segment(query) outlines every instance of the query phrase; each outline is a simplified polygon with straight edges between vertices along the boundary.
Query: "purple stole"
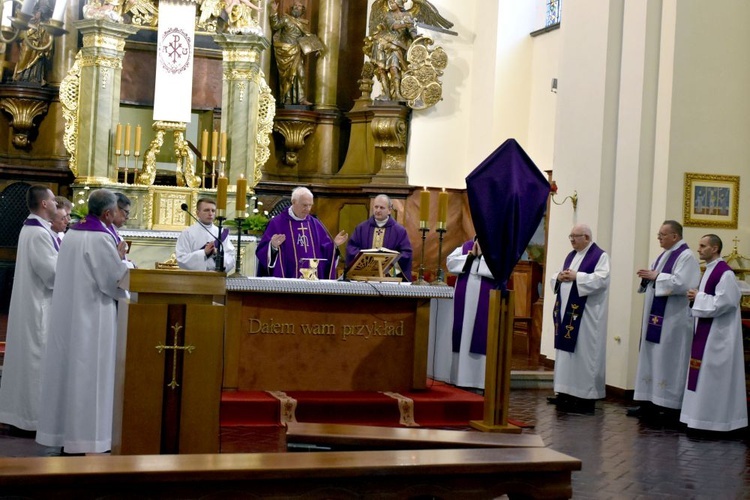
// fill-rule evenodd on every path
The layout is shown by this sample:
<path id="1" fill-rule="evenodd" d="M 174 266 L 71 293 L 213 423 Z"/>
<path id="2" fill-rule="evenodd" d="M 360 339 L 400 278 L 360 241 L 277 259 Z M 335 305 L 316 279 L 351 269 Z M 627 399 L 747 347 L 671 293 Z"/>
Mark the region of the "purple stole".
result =
<path id="1" fill-rule="evenodd" d="M 496 281 L 482 276 L 481 281 L 474 326 L 470 348 L 470 352 L 476 354 L 486 354 L 489 301 L 489 292 L 496 287 Z M 461 340 L 464 314 L 466 290 L 468 279 L 471 269 L 471 264 L 458 276 L 454 296 L 454 317 L 452 333 L 452 352 L 459 352 Z M 469 239 L 461 248 L 464 255 L 468 254 L 473 247 L 474 241 Z M 481 260 L 481 255 L 476 258 Z"/>
<path id="2" fill-rule="evenodd" d="M 115 239 L 116 244 L 120 245 L 119 244 L 122 240 L 117 230 L 114 226 L 115 225 L 111 225 L 106 229 L 112 234 Z"/>
<path id="3" fill-rule="evenodd" d="M 52 234 L 50 230 L 49 230 L 37 219 L 32 218 L 28 218 L 24 221 L 23 225 L 28 226 L 35 226 L 40 227 L 46 230 L 50 234 L 55 250 L 59 252 L 61 240 L 58 236 Z"/>
<path id="4" fill-rule="evenodd" d="M 568 352 L 575 352 L 580 326 L 588 296 L 580 297 L 578 293 L 576 281 L 573 281 L 566 306 L 564 317 L 562 316 L 559 286 L 557 287 L 557 296 L 553 312 L 553 318 L 555 329 L 555 348 Z M 578 271 L 588 274 L 593 273 L 602 254 L 603 250 L 593 243 L 579 265 Z M 572 250 L 565 259 L 563 269 L 568 269 L 578 251 Z M 567 324 L 560 320 L 565 318 L 569 318 Z"/>
<path id="5" fill-rule="evenodd" d="M 660 343 L 663 322 L 667 303 L 669 296 L 654 296 L 650 312 L 646 335 L 646 340 L 655 343 Z M 684 251 L 688 250 L 688 245 L 684 243 L 672 252 L 660 273 L 664 273 L 671 274 L 675 263 L 677 259 Z M 657 259 L 652 269 L 656 269 L 664 253 L 664 251 Z"/>
<path id="6" fill-rule="evenodd" d="M 708 337 L 712 324 L 714 318 L 698 318 L 696 329 L 692 344 L 687 384 L 687 389 L 692 391 L 696 390 L 700 368 Z M 703 292 L 708 295 L 715 295 L 715 290 L 721 278 L 725 272 L 733 272 L 730 266 L 724 261 L 719 261 L 713 269 L 706 282 Z"/>
<path id="7" fill-rule="evenodd" d="M 78 222 L 78 223 L 71 226 L 70 229 L 73 230 L 92 231 L 105 233 L 112 237 L 116 245 L 118 244 L 117 240 L 113 233 L 107 228 L 104 225 L 98 218 L 92 215 L 88 215 Z"/>

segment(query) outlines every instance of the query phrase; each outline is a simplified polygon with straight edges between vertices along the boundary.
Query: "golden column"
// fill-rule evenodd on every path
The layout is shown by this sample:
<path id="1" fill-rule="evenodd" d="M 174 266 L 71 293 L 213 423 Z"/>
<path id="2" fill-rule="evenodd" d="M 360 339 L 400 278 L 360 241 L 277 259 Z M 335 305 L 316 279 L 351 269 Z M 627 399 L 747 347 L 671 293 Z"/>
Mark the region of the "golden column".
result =
<path id="1" fill-rule="evenodd" d="M 241 173 L 252 188 L 261 180 L 261 167 L 268 161 L 269 153 L 270 135 L 272 131 L 275 102 L 260 67 L 261 53 L 269 47 L 269 43 L 263 36 L 249 35 L 220 34 L 213 37 L 223 52 L 223 72 L 221 128 L 228 136 L 226 170 L 230 185 L 236 185 Z"/>
<path id="2" fill-rule="evenodd" d="M 318 113 L 318 124 L 312 137 L 310 147 L 315 154 L 316 173 L 324 178 L 328 178 L 334 174 L 338 167 L 340 123 L 340 116 L 336 105 L 338 72 L 341 32 L 341 20 L 342 0 L 321 0 L 318 12 L 318 34 L 325 47 L 325 51 L 319 55 L 316 67 L 315 100 L 315 108 Z"/>
<path id="3" fill-rule="evenodd" d="M 76 176 L 76 183 L 97 184 L 106 184 L 110 182 L 111 145 L 114 126 L 119 120 L 120 90 L 122 63 L 126 38 L 138 31 L 140 27 L 101 20 L 90 19 L 75 22 L 75 26 L 82 35 L 83 45 L 76 57 L 76 61 L 61 84 L 60 97 L 66 122 L 64 141 L 70 155 L 70 168 Z"/>

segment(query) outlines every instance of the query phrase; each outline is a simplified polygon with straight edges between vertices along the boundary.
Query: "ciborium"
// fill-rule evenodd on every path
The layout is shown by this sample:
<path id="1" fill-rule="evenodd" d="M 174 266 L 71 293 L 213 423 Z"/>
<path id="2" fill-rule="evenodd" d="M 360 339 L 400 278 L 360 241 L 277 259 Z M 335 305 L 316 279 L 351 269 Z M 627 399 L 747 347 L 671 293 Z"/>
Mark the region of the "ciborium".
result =
<path id="1" fill-rule="evenodd" d="M 300 268 L 301 278 L 306 280 L 315 281 L 319 279 L 317 274 L 318 266 L 321 261 L 325 261 L 328 259 L 312 258 L 303 258 L 302 261 L 307 261 L 309 267 L 305 268 Z"/>

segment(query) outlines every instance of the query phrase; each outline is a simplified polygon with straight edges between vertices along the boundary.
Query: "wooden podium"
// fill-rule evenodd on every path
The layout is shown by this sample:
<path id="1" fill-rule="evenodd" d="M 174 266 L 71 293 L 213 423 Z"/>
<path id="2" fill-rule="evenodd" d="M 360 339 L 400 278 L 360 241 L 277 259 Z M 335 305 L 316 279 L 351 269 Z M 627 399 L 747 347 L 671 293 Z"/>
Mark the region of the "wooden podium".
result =
<path id="1" fill-rule="evenodd" d="M 128 288 L 131 293 L 131 301 L 120 301 L 118 308 L 118 328 L 112 453 L 125 455 L 140 454 L 218 453 L 220 440 L 219 410 L 220 406 L 226 285 L 224 273 L 171 270 L 155 270 L 135 269 L 130 271 Z"/>

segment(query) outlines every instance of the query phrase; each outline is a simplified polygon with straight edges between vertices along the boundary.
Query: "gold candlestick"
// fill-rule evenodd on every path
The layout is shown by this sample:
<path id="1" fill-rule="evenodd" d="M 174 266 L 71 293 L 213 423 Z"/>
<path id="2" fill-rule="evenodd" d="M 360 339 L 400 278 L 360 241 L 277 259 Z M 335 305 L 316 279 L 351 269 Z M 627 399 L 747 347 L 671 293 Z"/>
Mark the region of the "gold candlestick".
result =
<path id="1" fill-rule="evenodd" d="M 434 285 L 443 286 L 448 286 L 444 279 L 444 272 L 441 265 L 442 259 L 442 250 L 443 238 L 446 231 L 447 231 L 445 222 L 438 222 L 436 230 L 439 234 L 438 260 L 437 263 L 437 279 L 430 284 Z"/>
<path id="2" fill-rule="evenodd" d="M 430 284 L 424 279 L 424 274 L 425 268 L 424 263 L 425 247 L 426 235 L 429 231 L 428 222 L 425 220 L 421 220 L 419 229 L 422 233 L 422 238 L 421 259 L 419 268 L 418 279 L 411 284 L 414 285 L 426 285 Z"/>

